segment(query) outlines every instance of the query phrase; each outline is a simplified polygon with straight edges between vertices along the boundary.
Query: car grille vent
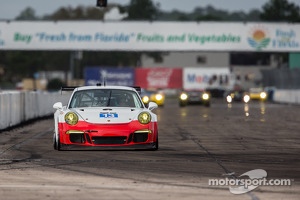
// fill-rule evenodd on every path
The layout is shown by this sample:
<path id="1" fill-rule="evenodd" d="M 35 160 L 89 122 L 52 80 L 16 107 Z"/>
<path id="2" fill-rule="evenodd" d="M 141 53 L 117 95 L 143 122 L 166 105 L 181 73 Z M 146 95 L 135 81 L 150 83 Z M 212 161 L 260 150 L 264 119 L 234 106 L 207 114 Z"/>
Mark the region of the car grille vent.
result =
<path id="1" fill-rule="evenodd" d="M 85 141 L 84 134 L 70 134 L 70 141 L 73 143 L 84 143 Z"/>
<path id="2" fill-rule="evenodd" d="M 133 140 L 135 143 L 142 142 L 146 142 L 148 138 L 148 133 L 135 133 L 133 139 Z"/>
<path id="3" fill-rule="evenodd" d="M 125 144 L 126 142 L 127 137 L 123 136 L 119 137 L 103 137 L 95 136 L 97 137 L 92 137 L 92 140 L 94 144 L 104 144 L 102 145 L 108 144 L 106 145 L 111 144 Z"/>

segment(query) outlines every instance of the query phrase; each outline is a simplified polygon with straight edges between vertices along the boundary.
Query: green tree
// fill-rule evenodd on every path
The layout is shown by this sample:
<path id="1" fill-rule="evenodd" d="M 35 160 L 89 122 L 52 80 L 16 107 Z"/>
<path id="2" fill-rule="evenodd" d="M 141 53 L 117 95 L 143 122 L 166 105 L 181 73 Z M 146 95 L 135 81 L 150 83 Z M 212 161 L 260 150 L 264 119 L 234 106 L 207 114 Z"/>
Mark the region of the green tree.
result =
<path id="1" fill-rule="evenodd" d="M 62 89 L 60 88 L 64 86 L 64 84 L 61 79 L 55 78 L 53 79 L 52 79 L 48 82 L 47 86 L 47 90 L 52 91 L 56 91 Z"/>
<path id="2" fill-rule="evenodd" d="M 290 3 L 286 0 L 269 0 L 263 7 L 263 11 L 260 16 L 260 17 L 263 21 L 267 21 L 286 22 L 300 22 L 300 11 L 299 6 L 295 5 L 294 3 Z"/>
<path id="3" fill-rule="evenodd" d="M 131 0 L 131 1 L 128 7 L 128 18 L 126 19 L 133 20 L 148 20 L 153 21 L 151 20 L 156 20 L 159 12 L 158 7 L 158 5 L 154 5 L 152 1 L 150 0 Z"/>
<path id="4" fill-rule="evenodd" d="M 21 12 L 19 15 L 19 16 L 16 17 L 16 20 L 29 20 L 27 21 L 37 20 L 38 18 L 37 16 L 36 18 L 35 11 L 33 8 L 29 7 L 26 8 L 22 11 Z"/>
<path id="5" fill-rule="evenodd" d="M 197 16 L 196 19 L 196 21 L 221 21 L 222 19 L 220 17 L 213 15 L 208 14 L 208 15 Z"/>

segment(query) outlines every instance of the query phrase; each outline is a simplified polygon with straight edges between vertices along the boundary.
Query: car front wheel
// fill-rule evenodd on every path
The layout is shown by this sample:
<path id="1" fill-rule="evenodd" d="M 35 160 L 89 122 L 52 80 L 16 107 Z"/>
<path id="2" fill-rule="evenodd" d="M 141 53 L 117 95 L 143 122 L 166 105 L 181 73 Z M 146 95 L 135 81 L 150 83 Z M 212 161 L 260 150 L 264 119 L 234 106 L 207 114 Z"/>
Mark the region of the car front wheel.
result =
<path id="1" fill-rule="evenodd" d="M 60 151 L 61 149 L 61 144 L 59 140 L 59 138 L 57 138 L 55 133 L 54 132 L 53 141 L 53 145 L 54 149 Z"/>

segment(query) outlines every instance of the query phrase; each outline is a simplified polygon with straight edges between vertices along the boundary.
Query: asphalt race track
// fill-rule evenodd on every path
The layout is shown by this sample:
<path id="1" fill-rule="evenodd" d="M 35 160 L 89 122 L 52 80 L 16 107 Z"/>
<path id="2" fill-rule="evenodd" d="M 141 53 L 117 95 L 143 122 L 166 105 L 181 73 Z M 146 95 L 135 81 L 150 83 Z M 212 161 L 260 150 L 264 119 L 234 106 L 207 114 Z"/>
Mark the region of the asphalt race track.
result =
<path id="1" fill-rule="evenodd" d="M 300 106 L 255 102 L 251 102 L 247 105 L 240 103 L 229 105 L 222 100 L 213 100 L 211 107 L 207 108 L 200 105 L 196 105 L 180 108 L 176 99 L 166 99 L 166 106 L 154 110 L 158 114 L 160 150 L 156 151 L 114 150 L 88 151 L 55 151 L 52 146 L 53 118 L 44 119 L 9 130 L 0 132 L 0 200 L 53 200 L 118 199 L 133 200 L 146 199 L 170 199 L 174 200 L 193 199 L 246 199 L 250 200 L 273 199 L 300 199 Z M 209 184 L 210 179 L 238 178 L 242 174 L 255 169 L 264 169 L 267 173 L 267 180 L 277 180 L 287 179 L 291 181 L 291 186 L 273 186 L 261 185 L 250 192 L 243 194 L 234 194 L 230 192 L 228 185 L 218 186 Z"/>

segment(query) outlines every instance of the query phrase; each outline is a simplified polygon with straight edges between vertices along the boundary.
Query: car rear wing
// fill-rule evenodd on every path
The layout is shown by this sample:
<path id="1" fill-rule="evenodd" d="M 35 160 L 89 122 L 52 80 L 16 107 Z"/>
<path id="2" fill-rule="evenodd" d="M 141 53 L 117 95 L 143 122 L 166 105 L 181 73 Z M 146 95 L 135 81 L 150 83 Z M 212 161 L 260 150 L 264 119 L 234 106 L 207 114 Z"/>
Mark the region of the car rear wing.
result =
<path id="1" fill-rule="evenodd" d="M 61 92 L 64 91 L 72 91 L 77 88 L 81 86 L 64 86 L 66 87 L 61 87 Z M 139 86 L 130 86 L 133 88 L 139 93 L 137 94 L 141 94 L 141 87 Z M 97 83 L 97 86 L 101 86 L 101 84 L 98 85 Z"/>
<path id="2" fill-rule="evenodd" d="M 65 87 L 61 87 L 61 93 L 64 91 L 72 91 L 77 88 L 81 86 L 63 86 Z"/>
<path id="3" fill-rule="evenodd" d="M 141 94 L 141 87 L 139 86 L 132 86 L 132 88 L 133 88 L 139 93 L 137 94 Z"/>

